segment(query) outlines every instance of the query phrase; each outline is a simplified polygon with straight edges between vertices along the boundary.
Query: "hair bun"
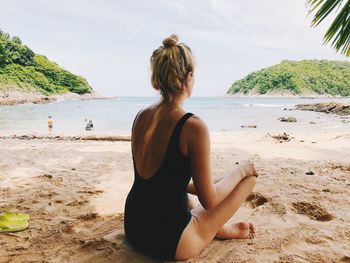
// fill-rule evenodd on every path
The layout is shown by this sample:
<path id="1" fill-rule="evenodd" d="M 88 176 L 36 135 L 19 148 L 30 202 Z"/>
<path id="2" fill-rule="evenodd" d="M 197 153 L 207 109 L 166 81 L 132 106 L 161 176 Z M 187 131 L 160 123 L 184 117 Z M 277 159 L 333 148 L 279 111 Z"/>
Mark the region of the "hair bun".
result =
<path id="1" fill-rule="evenodd" d="M 175 34 L 173 34 L 168 37 L 164 39 L 162 43 L 163 43 L 164 47 L 169 47 L 173 46 L 177 44 L 179 40 L 178 36 Z"/>

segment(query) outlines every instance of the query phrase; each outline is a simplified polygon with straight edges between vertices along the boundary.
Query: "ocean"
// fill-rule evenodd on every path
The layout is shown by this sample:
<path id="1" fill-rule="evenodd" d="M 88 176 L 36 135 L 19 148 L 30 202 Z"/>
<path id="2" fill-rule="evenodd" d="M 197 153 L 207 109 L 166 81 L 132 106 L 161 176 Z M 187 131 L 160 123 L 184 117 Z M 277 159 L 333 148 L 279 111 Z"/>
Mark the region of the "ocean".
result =
<path id="1" fill-rule="evenodd" d="M 129 135 L 133 119 L 138 111 L 157 101 L 160 97 L 119 97 L 114 99 L 84 100 L 71 100 L 59 101 L 49 104 L 26 104 L 11 106 L 0 106 L 0 135 L 20 135 L 27 134 L 42 135 L 48 133 L 47 122 L 47 116 L 52 116 L 54 122 L 53 129 L 53 134 L 64 135 L 93 134 L 104 134 Z M 325 131 L 350 131 L 350 120 L 343 117 L 321 113 L 291 110 L 287 110 L 299 103 L 311 103 L 331 101 L 337 101 L 350 104 L 350 99 L 335 99 L 319 98 L 315 99 L 285 98 L 243 98 L 221 97 L 194 97 L 187 100 L 184 105 L 186 111 L 194 113 L 204 120 L 213 134 L 241 131 L 245 129 L 254 130 L 250 128 L 241 128 L 242 125 L 257 125 L 256 131 L 271 132 L 286 132 L 298 130 L 309 132 L 324 130 Z M 277 118 L 292 116 L 298 119 L 297 123 L 282 123 Z M 95 129 L 91 132 L 85 131 L 86 120 L 92 120 Z M 317 124 L 309 124 L 313 121 Z"/>

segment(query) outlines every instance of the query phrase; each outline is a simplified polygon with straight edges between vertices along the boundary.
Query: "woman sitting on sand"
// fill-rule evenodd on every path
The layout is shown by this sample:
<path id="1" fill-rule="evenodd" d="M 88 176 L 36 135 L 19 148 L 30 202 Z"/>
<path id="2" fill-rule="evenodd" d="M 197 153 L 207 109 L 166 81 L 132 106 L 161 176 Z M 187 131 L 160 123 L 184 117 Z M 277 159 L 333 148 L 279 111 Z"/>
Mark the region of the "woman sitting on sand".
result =
<path id="1" fill-rule="evenodd" d="M 154 88 L 160 91 L 162 97 L 160 101 L 139 112 L 135 118 L 132 129 L 132 152 L 135 176 L 133 185 L 127 197 L 125 208 L 125 217 L 124 226 L 127 239 L 133 246 L 147 254 L 165 260 L 182 260 L 190 258 L 198 254 L 214 238 L 226 239 L 254 237 L 255 230 L 252 224 L 244 222 L 234 223 L 227 222 L 233 215 L 251 192 L 256 182 L 257 174 L 253 165 L 249 161 L 236 166 L 230 174 L 217 181 L 213 181 L 210 165 L 210 149 L 209 132 L 206 125 L 199 117 L 184 111 L 183 102 L 191 95 L 194 83 L 194 73 L 195 65 L 193 56 L 189 47 L 182 43 L 178 43 L 177 35 L 172 35 L 163 41 L 163 45 L 154 51 L 151 57 L 151 68 L 152 72 L 151 81 Z M 187 193 L 196 194 L 200 202 L 196 205 L 194 199 Z"/>

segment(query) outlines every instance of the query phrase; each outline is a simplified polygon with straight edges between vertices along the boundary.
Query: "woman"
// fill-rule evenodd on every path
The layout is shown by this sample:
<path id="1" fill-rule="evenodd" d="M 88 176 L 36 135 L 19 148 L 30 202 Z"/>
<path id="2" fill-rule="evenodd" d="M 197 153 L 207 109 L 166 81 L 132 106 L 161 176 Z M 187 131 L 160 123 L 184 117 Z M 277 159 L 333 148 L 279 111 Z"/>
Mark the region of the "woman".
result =
<path id="1" fill-rule="evenodd" d="M 127 239 L 133 246 L 147 254 L 161 259 L 172 260 L 185 260 L 198 254 L 214 237 L 223 239 L 242 238 L 252 238 L 256 232 L 251 224 L 242 222 L 236 224 L 227 222 L 251 192 L 256 182 L 257 174 L 253 165 L 247 161 L 235 167 L 232 173 L 215 182 L 213 182 L 210 165 L 210 145 L 208 128 L 200 118 L 190 113 L 185 113 L 182 107 L 183 102 L 191 95 L 194 83 L 194 59 L 189 47 L 182 43 L 178 43 L 177 35 L 172 35 L 163 41 L 163 45 L 154 51 L 150 60 L 152 73 L 151 80 L 152 86 L 161 93 L 162 97 L 160 101 L 139 112 L 135 118 L 132 130 L 132 152 L 135 176 L 133 185 L 127 197 L 125 208 L 125 222 L 124 226 Z M 197 195 L 200 204 L 196 205 L 193 198 L 187 193 Z"/>

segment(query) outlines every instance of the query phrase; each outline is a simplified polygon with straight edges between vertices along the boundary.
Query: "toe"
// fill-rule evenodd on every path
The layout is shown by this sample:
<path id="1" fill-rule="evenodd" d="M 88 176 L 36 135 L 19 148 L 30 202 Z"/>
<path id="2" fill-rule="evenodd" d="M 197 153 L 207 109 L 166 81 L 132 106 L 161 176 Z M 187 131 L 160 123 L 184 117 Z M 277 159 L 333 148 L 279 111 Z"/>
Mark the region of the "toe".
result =
<path id="1" fill-rule="evenodd" d="M 249 223 L 249 228 L 251 232 L 255 234 L 256 232 L 256 230 L 253 224 Z"/>

